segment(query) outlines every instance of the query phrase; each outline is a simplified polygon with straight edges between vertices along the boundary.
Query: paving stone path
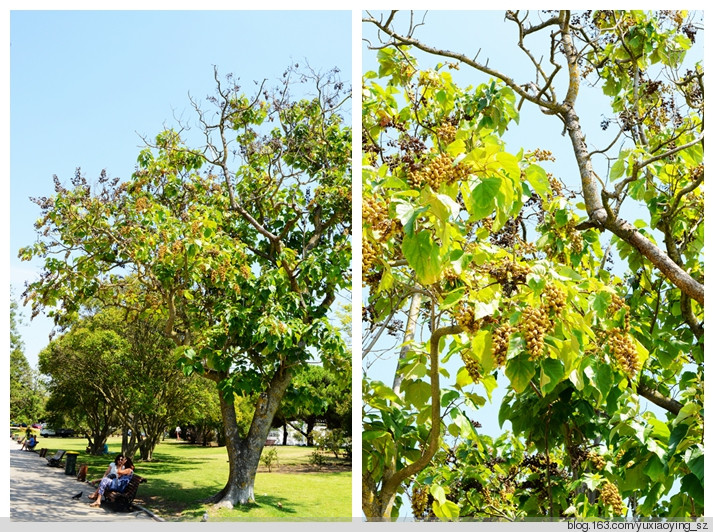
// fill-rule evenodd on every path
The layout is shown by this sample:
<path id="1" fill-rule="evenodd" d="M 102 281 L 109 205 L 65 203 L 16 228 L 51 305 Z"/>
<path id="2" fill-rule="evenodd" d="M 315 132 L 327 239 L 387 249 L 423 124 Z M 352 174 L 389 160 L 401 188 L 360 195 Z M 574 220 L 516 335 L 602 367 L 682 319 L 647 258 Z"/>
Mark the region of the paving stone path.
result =
<path id="1" fill-rule="evenodd" d="M 154 521 L 153 517 L 144 511 L 118 513 L 105 508 L 89 508 L 91 501 L 87 496 L 95 490 L 90 484 L 77 481 L 75 477 L 66 475 L 64 468 L 49 467 L 45 458 L 40 457 L 37 452 L 22 451 L 19 444 L 11 438 L 10 443 L 10 521 L 91 521 L 100 522 L 121 521 L 125 523 Z M 82 491 L 82 495 L 78 500 L 71 497 Z"/>

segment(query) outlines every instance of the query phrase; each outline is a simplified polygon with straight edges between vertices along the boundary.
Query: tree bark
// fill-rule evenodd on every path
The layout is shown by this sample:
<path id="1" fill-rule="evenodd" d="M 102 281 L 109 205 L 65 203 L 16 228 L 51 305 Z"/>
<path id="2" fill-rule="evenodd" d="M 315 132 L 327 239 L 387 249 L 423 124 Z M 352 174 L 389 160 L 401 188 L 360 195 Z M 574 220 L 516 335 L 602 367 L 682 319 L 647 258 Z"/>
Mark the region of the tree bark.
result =
<path id="1" fill-rule="evenodd" d="M 271 428 L 273 419 L 292 377 L 291 371 L 282 365 L 272 379 L 266 391 L 259 396 L 250 428 L 245 438 L 240 437 L 234 405 L 232 401 L 226 400 L 221 392 L 220 403 L 226 435 L 226 445 L 229 461 L 229 476 L 226 486 L 215 496 L 210 500 L 220 507 L 232 508 L 236 505 L 243 505 L 254 501 L 254 482 L 259 462 L 260 456 Z"/>

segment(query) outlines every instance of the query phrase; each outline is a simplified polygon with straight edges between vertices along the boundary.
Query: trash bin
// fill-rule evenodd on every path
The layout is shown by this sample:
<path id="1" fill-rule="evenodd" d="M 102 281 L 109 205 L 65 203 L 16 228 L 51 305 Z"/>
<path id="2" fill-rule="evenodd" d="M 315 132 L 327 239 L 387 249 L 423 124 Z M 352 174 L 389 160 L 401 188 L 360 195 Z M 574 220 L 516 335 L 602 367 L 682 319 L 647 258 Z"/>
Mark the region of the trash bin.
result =
<path id="1" fill-rule="evenodd" d="M 65 453 L 65 463 L 66 461 L 65 469 L 65 475 L 71 475 L 76 476 L 76 469 L 75 471 L 77 458 L 79 452 L 69 451 Z"/>

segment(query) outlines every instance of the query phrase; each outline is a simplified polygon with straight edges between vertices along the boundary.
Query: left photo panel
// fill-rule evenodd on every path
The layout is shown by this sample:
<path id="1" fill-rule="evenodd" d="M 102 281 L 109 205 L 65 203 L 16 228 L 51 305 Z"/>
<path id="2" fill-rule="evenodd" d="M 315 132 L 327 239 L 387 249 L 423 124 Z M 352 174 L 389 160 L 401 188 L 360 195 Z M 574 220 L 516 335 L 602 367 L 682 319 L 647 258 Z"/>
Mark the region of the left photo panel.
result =
<path id="1" fill-rule="evenodd" d="M 15 521 L 352 521 L 352 11 L 11 11 L 10 16 L 10 472 L 10 520 Z"/>

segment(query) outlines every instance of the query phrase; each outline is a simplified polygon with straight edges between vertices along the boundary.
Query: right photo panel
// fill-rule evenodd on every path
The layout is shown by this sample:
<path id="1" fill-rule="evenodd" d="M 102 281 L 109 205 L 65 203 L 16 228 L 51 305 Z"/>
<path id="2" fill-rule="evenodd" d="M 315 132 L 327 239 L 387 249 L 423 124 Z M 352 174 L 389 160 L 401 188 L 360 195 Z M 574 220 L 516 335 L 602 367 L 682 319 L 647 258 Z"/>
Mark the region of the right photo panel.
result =
<path id="1" fill-rule="evenodd" d="M 704 319 L 703 11 L 362 11 L 362 513 L 366 521 L 603 521 L 696 520 L 704 515 L 703 449 Z"/>

